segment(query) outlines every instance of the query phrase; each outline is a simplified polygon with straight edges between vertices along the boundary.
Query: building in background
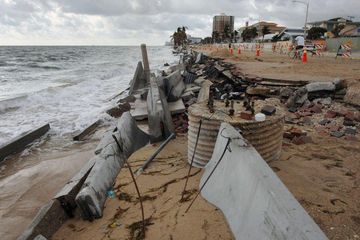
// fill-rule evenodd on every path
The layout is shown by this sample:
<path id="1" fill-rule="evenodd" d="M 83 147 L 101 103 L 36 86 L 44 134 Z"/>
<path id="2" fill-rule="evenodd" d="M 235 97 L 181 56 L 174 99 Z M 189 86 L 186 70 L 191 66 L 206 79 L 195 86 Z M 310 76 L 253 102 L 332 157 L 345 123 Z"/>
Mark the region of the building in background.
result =
<path id="1" fill-rule="evenodd" d="M 270 31 L 266 34 L 277 34 L 283 31 L 283 30 L 287 28 L 285 26 L 281 26 L 276 23 L 263 21 L 261 21 L 251 25 L 248 25 L 248 22 L 246 22 L 246 26 L 241 28 L 239 32 L 242 32 L 246 27 L 251 28 L 255 27 L 257 30 L 258 36 L 263 36 L 262 31 L 265 26 Z"/>
<path id="2" fill-rule="evenodd" d="M 197 44 L 201 42 L 202 40 L 202 38 L 200 37 L 192 37 L 192 36 L 188 34 L 187 37 L 188 43 L 191 44 Z"/>
<path id="3" fill-rule="evenodd" d="M 314 27 L 319 27 L 324 28 L 329 32 L 333 31 L 334 29 L 337 25 L 341 25 L 348 26 L 353 28 L 360 27 L 360 22 L 354 22 L 350 20 L 341 17 L 337 17 L 332 19 L 319 21 L 311 22 L 308 23 L 309 28 Z"/>
<path id="4" fill-rule="evenodd" d="M 218 39 L 223 39 L 227 38 L 225 31 L 228 30 L 230 35 L 234 30 L 234 16 L 228 16 L 224 14 L 222 14 L 220 15 L 214 16 L 213 21 L 213 36 L 216 35 Z"/>

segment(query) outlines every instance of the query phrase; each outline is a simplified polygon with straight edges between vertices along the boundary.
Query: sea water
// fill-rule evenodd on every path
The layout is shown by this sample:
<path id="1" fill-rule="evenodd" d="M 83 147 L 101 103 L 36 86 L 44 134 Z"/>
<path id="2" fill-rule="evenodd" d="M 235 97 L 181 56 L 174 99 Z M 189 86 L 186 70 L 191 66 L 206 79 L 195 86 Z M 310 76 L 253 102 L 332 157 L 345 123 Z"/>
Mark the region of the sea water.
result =
<path id="1" fill-rule="evenodd" d="M 139 47 L 112 46 L 25 46 L 13 47 L 1 46 L 0 51 L 0 145 L 4 144 L 19 135 L 25 132 L 47 123 L 51 125 L 50 133 L 60 138 L 66 138 L 76 131 L 84 128 L 99 119 L 108 117 L 105 112 L 109 108 L 115 105 L 115 101 L 108 101 L 109 98 L 127 88 L 136 68 L 137 62 L 141 60 L 141 52 Z M 148 47 L 148 55 L 152 72 L 162 69 L 165 63 L 173 64 L 179 59 L 173 55 L 170 47 Z"/>

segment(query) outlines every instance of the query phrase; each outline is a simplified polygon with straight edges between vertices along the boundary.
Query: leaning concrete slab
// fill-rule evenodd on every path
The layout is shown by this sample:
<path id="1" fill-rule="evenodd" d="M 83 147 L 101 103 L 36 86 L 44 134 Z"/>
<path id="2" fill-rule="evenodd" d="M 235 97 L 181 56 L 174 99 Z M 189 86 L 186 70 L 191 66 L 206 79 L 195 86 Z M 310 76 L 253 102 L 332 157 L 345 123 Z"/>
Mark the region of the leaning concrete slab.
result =
<path id="1" fill-rule="evenodd" d="M 22 151 L 26 148 L 26 146 L 42 136 L 50 129 L 50 125 L 46 124 L 30 132 L 25 133 L 16 138 L 9 143 L 0 146 L 0 163 L 8 156 L 12 154 L 18 153 Z"/>
<path id="2" fill-rule="evenodd" d="M 169 75 L 164 78 L 164 88 L 166 97 L 168 102 L 172 102 L 178 100 L 185 89 L 185 84 L 183 80 L 183 78 L 179 70 L 176 71 Z"/>
<path id="3" fill-rule="evenodd" d="M 19 240 L 32 240 L 40 234 L 47 238 L 51 238 L 51 237 L 61 226 L 68 218 L 67 214 L 66 214 L 61 206 L 59 201 L 55 200 L 51 200 L 48 204 L 41 208 L 37 214 L 34 218 L 32 222 L 22 235 L 17 238 Z"/>
<path id="4" fill-rule="evenodd" d="M 147 84 L 147 83 L 143 67 L 141 61 L 139 61 L 137 65 L 137 67 L 135 71 L 134 76 L 131 82 L 130 83 L 129 95 L 131 95 L 136 91 L 142 88 L 144 88 Z"/>
<path id="5" fill-rule="evenodd" d="M 135 121 L 131 116 L 129 112 L 125 112 L 118 121 L 116 129 L 112 132 L 107 132 L 96 151 L 97 154 L 94 158 L 95 163 L 84 183 L 83 187 L 76 197 L 76 204 L 80 207 L 82 218 L 90 220 L 102 217 L 103 209 L 106 199 L 107 193 L 112 187 L 116 177 L 123 165 L 126 158 L 127 158 L 134 152 L 148 143 L 149 139 L 148 135 L 138 128 Z M 113 133 L 117 138 L 122 147 L 121 151 L 112 137 Z"/>
<path id="6" fill-rule="evenodd" d="M 171 116 L 166 98 L 159 88 L 156 82 L 156 78 L 153 74 L 150 79 L 150 86 L 147 98 L 147 105 L 148 119 L 150 140 L 152 143 L 160 141 L 170 136 L 170 134 L 174 132 L 174 128 Z"/>
<path id="7" fill-rule="evenodd" d="M 230 145 L 224 156 L 205 187 L 202 192 L 203 197 L 222 210 L 236 239 L 245 239 L 302 240 L 309 239 L 315 240 L 328 239 L 321 230 L 271 169 L 252 146 L 248 145 L 246 141 L 242 137 L 232 126 L 226 123 L 222 123 L 220 129 L 217 139 L 212 158 L 206 167 L 200 185 L 202 185 L 218 161 L 222 154 L 229 138 L 231 139 Z"/>
<path id="8" fill-rule="evenodd" d="M 210 88 L 213 83 L 211 81 L 207 80 L 206 80 L 202 82 L 200 91 L 198 95 L 197 102 L 204 102 L 209 100 Z"/>

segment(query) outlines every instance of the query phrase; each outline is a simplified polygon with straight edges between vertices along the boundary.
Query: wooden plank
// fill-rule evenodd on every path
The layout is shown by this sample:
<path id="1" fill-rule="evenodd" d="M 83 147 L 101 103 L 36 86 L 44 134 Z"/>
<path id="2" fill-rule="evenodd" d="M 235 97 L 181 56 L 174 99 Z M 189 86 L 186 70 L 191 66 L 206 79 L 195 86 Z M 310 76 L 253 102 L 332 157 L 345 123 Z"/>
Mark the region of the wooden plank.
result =
<path id="1" fill-rule="evenodd" d="M 86 136 L 90 134 L 101 124 L 101 120 L 98 120 L 86 128 L 81 132 L 75 136 L 73 138 L 74 141 L 82 141 Z"/>
<path id="2" fill-rule="evenodd" d="M 0 162 L 2 161 L 8 156 L 12 154 L 18 153 L 24 150 L 27 146 L 27 145 L 31 143 L 45 134 L 50 129 L 50 125 L 46 124 L 30 132 L 27 132 L 14 139 L 9 143 L 3 144 L 5 145 L 0 146 Z"/>

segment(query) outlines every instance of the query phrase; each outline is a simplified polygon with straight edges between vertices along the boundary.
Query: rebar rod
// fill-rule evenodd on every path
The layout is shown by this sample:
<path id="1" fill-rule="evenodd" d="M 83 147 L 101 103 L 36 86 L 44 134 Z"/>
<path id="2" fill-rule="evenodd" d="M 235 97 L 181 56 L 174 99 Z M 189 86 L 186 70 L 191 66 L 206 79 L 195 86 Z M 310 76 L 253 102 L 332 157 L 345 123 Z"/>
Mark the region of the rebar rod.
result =
<path id="1" fill-rule="evenodd" d="M 183 191 L 182 192 L 181 200 L 183 200 L 183 199 L 186 189 L 189 177 L 193 164 L 194 159 L 196 152 L 197 147 L 200 134 L 202 123 L 202 119 L 200 119 L 199 124 L 198 133 L 197 131 L 197 136 L 195 144 L 193 153 L 192 158 L 190 164 L 190 165 L 187 176 Z"/>
<path id="2" fill-rule="evenodd" d="M 197 194 L 186 210 L 185 213 L 187 213 L 203 189 L 214 172 L 223 158 L 223 157 L 227 150 L 231 140 L 229 137 L 228 140 L 223 152 L 220 158 L 216 164 L 207 178 L 199 190 Z"/>
<path id="3" fill-rule="evenodd" d="M 128 168 L 135 186 L 139 199 L 140 204 L 141 208 L 142 218 L 142 229 L 144 238 L 145 240 L 145 222 L 144 211 L 142 199 L 137 183 L 134 175 L 130 165 L 128 162 L 126 156 L 124 160 Z M 112 135 L 116 143 L 121 151 L 122 151 L 121 145 L 120 144 L 117 139 L 115 135 Z"/>

